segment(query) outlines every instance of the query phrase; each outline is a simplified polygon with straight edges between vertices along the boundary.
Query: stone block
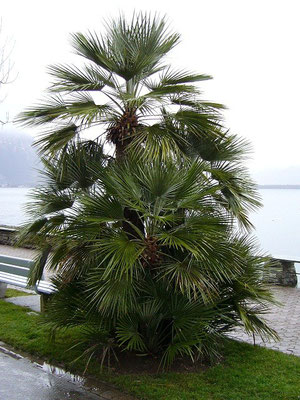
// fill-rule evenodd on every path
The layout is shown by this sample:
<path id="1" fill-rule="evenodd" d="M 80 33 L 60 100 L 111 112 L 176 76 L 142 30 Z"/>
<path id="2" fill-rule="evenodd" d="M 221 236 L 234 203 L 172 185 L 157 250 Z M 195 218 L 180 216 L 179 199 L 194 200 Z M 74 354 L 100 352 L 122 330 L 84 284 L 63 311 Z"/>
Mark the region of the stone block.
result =
<path id="1" fill-rule="evenodd" d="M 5 296 L 6 291 L 7 287 L 7 284 L 2 282 L 0 282 L 0 298 L 4 298 Z"/>
<path id="2" fill-rule="evenodd" d="M 271 284 L 290 287 L 297 287 L 297 276 L 295 266 L 293 261 L 286 260 L 280 259 L 274 259 L 273 264 L 269 267 L 268 271 L 265 276 L 266 281 Z"/>

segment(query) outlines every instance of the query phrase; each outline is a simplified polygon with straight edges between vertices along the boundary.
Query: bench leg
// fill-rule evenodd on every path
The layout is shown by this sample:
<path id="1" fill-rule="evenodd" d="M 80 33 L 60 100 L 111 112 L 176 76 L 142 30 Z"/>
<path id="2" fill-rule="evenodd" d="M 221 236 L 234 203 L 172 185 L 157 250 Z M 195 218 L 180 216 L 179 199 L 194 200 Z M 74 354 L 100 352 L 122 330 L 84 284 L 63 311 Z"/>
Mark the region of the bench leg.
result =
<path id="1" fill-rule="evenodd" d="M 40 297 L 40 308 L 41 312 L 45 312 L 47 308 L 47 304 L 49 301 L 52 295 L 50 294 L 41 294 Z"/>
<path id="2" fill-rule="evenodd" d="M 7 287 L 7 284 L 2 282 L 0 282 L 0 298 L 4 298 L 5 296 L 6 291 Z"/>

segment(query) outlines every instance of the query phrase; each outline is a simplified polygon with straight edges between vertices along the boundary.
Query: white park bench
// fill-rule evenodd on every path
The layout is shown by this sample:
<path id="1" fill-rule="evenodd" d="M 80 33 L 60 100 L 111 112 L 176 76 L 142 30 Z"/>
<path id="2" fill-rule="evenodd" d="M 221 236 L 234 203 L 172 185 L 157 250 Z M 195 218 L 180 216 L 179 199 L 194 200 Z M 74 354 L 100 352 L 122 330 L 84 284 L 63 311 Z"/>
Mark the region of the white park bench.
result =
<path id="1" fill-rule="evenodd" d="M 5 296 L 6 289 L 8 284 L 19 287 L 32 289 L 41 296 L 41 310 L 43 310 L 46 302 L 50 295 L 54 293 L 54 288 L 52 284 L 44 279 L 44 277 L 33 286 L 28 286 L 28 281 L 29 273 L 35 262 L 32 260 L 9 256 L 0 254 L 0 298 Z"/>

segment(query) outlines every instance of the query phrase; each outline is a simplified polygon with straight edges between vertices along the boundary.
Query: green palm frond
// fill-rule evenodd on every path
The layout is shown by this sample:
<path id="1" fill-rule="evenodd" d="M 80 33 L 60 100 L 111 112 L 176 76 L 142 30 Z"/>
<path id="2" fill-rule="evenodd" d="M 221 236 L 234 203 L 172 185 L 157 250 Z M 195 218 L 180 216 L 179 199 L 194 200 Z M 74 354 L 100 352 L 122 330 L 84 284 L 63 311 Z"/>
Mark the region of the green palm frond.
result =
<path id="1" fill-rule="evenodd" d="M 133 351 L 146 352 L 147 348 L 139 330 L 138 322 L 139 322 L 137 318 L 134 318 L 134 316 L 127 315 L 121 318 L 117 326 L 116 331 L 116 336 L 121 346 L 124 346 L 125 350 Z"/>
<path id="2" fill-rule="evenodd" d="M 37 126 L 49 123 L 55 121 L 65 122 L 71 119 L 74 123 L 79 121 L 83 125 L 89 125 L 94 121 L 101 120 L 102 116 L 108 114 L 111 110 L 111 106 L 107 104 L 101 105 L 97 105 L 89 94 L 80 92 L 82 93 L 72 94 L 68 99 L 64 99 L 60 96 L 53 96 L 43 103 L 35 107 L 32 107 L 20 114 L 17 121 L 24 125 Z"/>
<path id="3" fill-rule="evenodd" d="M 78 127 L 74 124 L 69 125 L 61 127 L 52 131 L 44 133 L 39 136 L 37 140 L 35 140 L 34 144 L 38 149 L 39 154 L 48 154 L 53 155 L 57 152 L 61 150 L 78 135 Z"/>
<path id="4" fill-rule="evenodd" d="M 206 112 L 207 113 L 201 113 L 188 109 L 186 110 L 183 109 L 172 115 L 175 121 L 187 128 L 189 133 L 200 137 L 210 135 L 213 137 L 218 136 L 217 128 L 218 130 L 222 127 L 220 123 L 220 118 L 219 114 Z"/>
<path id="5" fill-rule="evenodd" d="M 146 76 L 152 73 L 164 55 L 170 51 L 176 44 L 179 38 L 178 34 L 168 34 L 165 21 L 163 19 L 159 20 L 155 17 L 151 18 L 141 13 L 134 16 L 131 21 L 127 23 L 123 17 L 112 21 L 107 26 L 107 38 L 100 38 L 97 34 L 89 32 L 86 36 L 79 33 L 73 35 L 73 45 L 79 55 L 83 56 L 102 68 L 108 71 L 116 74 L 128 81 L 138 75 Z"/>
<path id="6" fill-rule="evenodd" d="M 91 195 L 84 194 L 80 199 L 80 203 L 82 204 L 83 208 L 82 212 L 83 216 L 82 217 L 85 221 L 90 222 L 97 222 L 100 224 L 107 223 L 111 223 L 124 220 L 123 208 L 121 204 L 118 200 L 111 196 L 104 195 L 96 192 Z"/>
<path id="7" fill-rule="evenodd" d="M 95 66 L 85 66 L 83 70 L 75 66 L 56 65 L 49 67 L 49 71 L 50 75 L 54 77 L 54 81 L 51 87 L 51 91 L 56 92 L 65 91 L 69 92 L 84 91 L 100 91 L 106 86 L 115 89 L 117 85 L 111 75 L 108 73 Z"/>
<path id="8" fill-rule="evenodd" d="M 193 257 L 186 257 L 182 260 L 178 259 L 179 257 L 163 265 L 158 272 L 159 276 L 166 281 L 169 287 L 173 287 L 190 299 L 195 299 L 201 296 L 204 302 L 208 302 L 212 300 L 212 298 L 218 295 L 218 289 L 215 283 L 206 272 L 206 268 L 202 268 L 200 263 Z"/>
<path id="9" fill-rule="evenodd" d="M 100 271 L 91 272 L 88 282 L 88 286 L 86 294 L 89 301 L 90 307 L 95 307 L 101 315 L 107 318 L 114 318 L 115 316 L 119 316 L 125 315 L 136 307 L 138 303 L 137 290 L 138 286 L 136 282 L 131 280 L 110 278 L 109 280 L 100 280 L 102 275 L 98 276 Z"/>
<path id="10" fill-rule="evenodd" d="M 27 213 L 33 216 L 37 217 L 55 213 L 56 212 L 70 208 L 71 208 L 74 202 L 74 199 L 71 192 L 61 192 L 54 189 L 42 188 L 37 188 L 31 191 L 30 196 L 33 200 L 27 208 Z"/>
<path id="11" fill-rule="evenodd" d="M 167 129 L 159 124 L 155 124 L 151 126 L 145 126 L 138 130 L 134 136 L 129 148 L 139 157 L 146 157 L 150 160 L 163 158 L 164 159 L 169 159 L 173 155 L 179 157 L 183 148 L 188 144 L 184 136 L 175 130 Z"/>
<path id="12" fill-rule="evenodd" d="M 175 85 L 194 82 L 204 81 L 212 79 L 212 77 L 208 75 L 202 74 L 193 74 L 193 73 L 182 70 L 174 71 L 170 69 L 172 68 L 167 68 L 161 75 L 161 83 L 164 85 Z"/>
<path id="13" fill-rule="evenodd" d="M 111 276 L 119 280 L 126 279 L 132 280 L 135 274 L 137 274 L 140 267 L 140 258 L 144 250 L 144 244 L 129 239 L 125 233 L 111 230 L 111 232 L 103 233 L 99 239 L 95 241 L 92 250 L 97 252 L 102 259 L 101 262 L 105 263 L 105 267 L 104 278 L 107 278 Z"/>
<path id="14" fill-rule="evenodd" d="M 244 228 L 249 230 L 253 227 L 248 216 L 250 211 L 256 210 L 261 206 L 260 197 L 256 190 L 256 186 L 245 170 L 236 164 L 225 161 L 223 162 L 214 162 L 210 170 L 212 177 L 219 183 L 220 189 L 220 194 L 216 197 L 220 203 L 222 203 L 229 213 L 231 213 Z"/>
<path id="15" fill-rule="evenodd" d="M 179 85 L 169 85 L 163 84 L 160 82 L 157 84 L 147 84 L 147 87 L 151 90 L 143 96 L 146 98 L 160 98 L 164 96 L 170 96 L 176 94 L 195 94 L 199 93 L 195 86 L 191 85 L 177 84 Z"/>

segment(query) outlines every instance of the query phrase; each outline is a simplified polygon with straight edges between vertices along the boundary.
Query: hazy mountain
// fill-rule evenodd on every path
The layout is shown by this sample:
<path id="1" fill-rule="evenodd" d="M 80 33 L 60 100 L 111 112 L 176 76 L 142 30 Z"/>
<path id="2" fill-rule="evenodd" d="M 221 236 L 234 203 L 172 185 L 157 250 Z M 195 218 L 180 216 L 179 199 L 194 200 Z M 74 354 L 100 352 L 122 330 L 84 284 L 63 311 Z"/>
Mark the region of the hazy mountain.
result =
<path id="1" fill-rule="evenodd" d="M 5 127 L 0 130 L 0 186 L 29 186 L 27 187 L 35 186 L 37 179 L 38 158 L 35 150 L 32 146 L 33 138 L 28 134 L 5 130 Z"/>

